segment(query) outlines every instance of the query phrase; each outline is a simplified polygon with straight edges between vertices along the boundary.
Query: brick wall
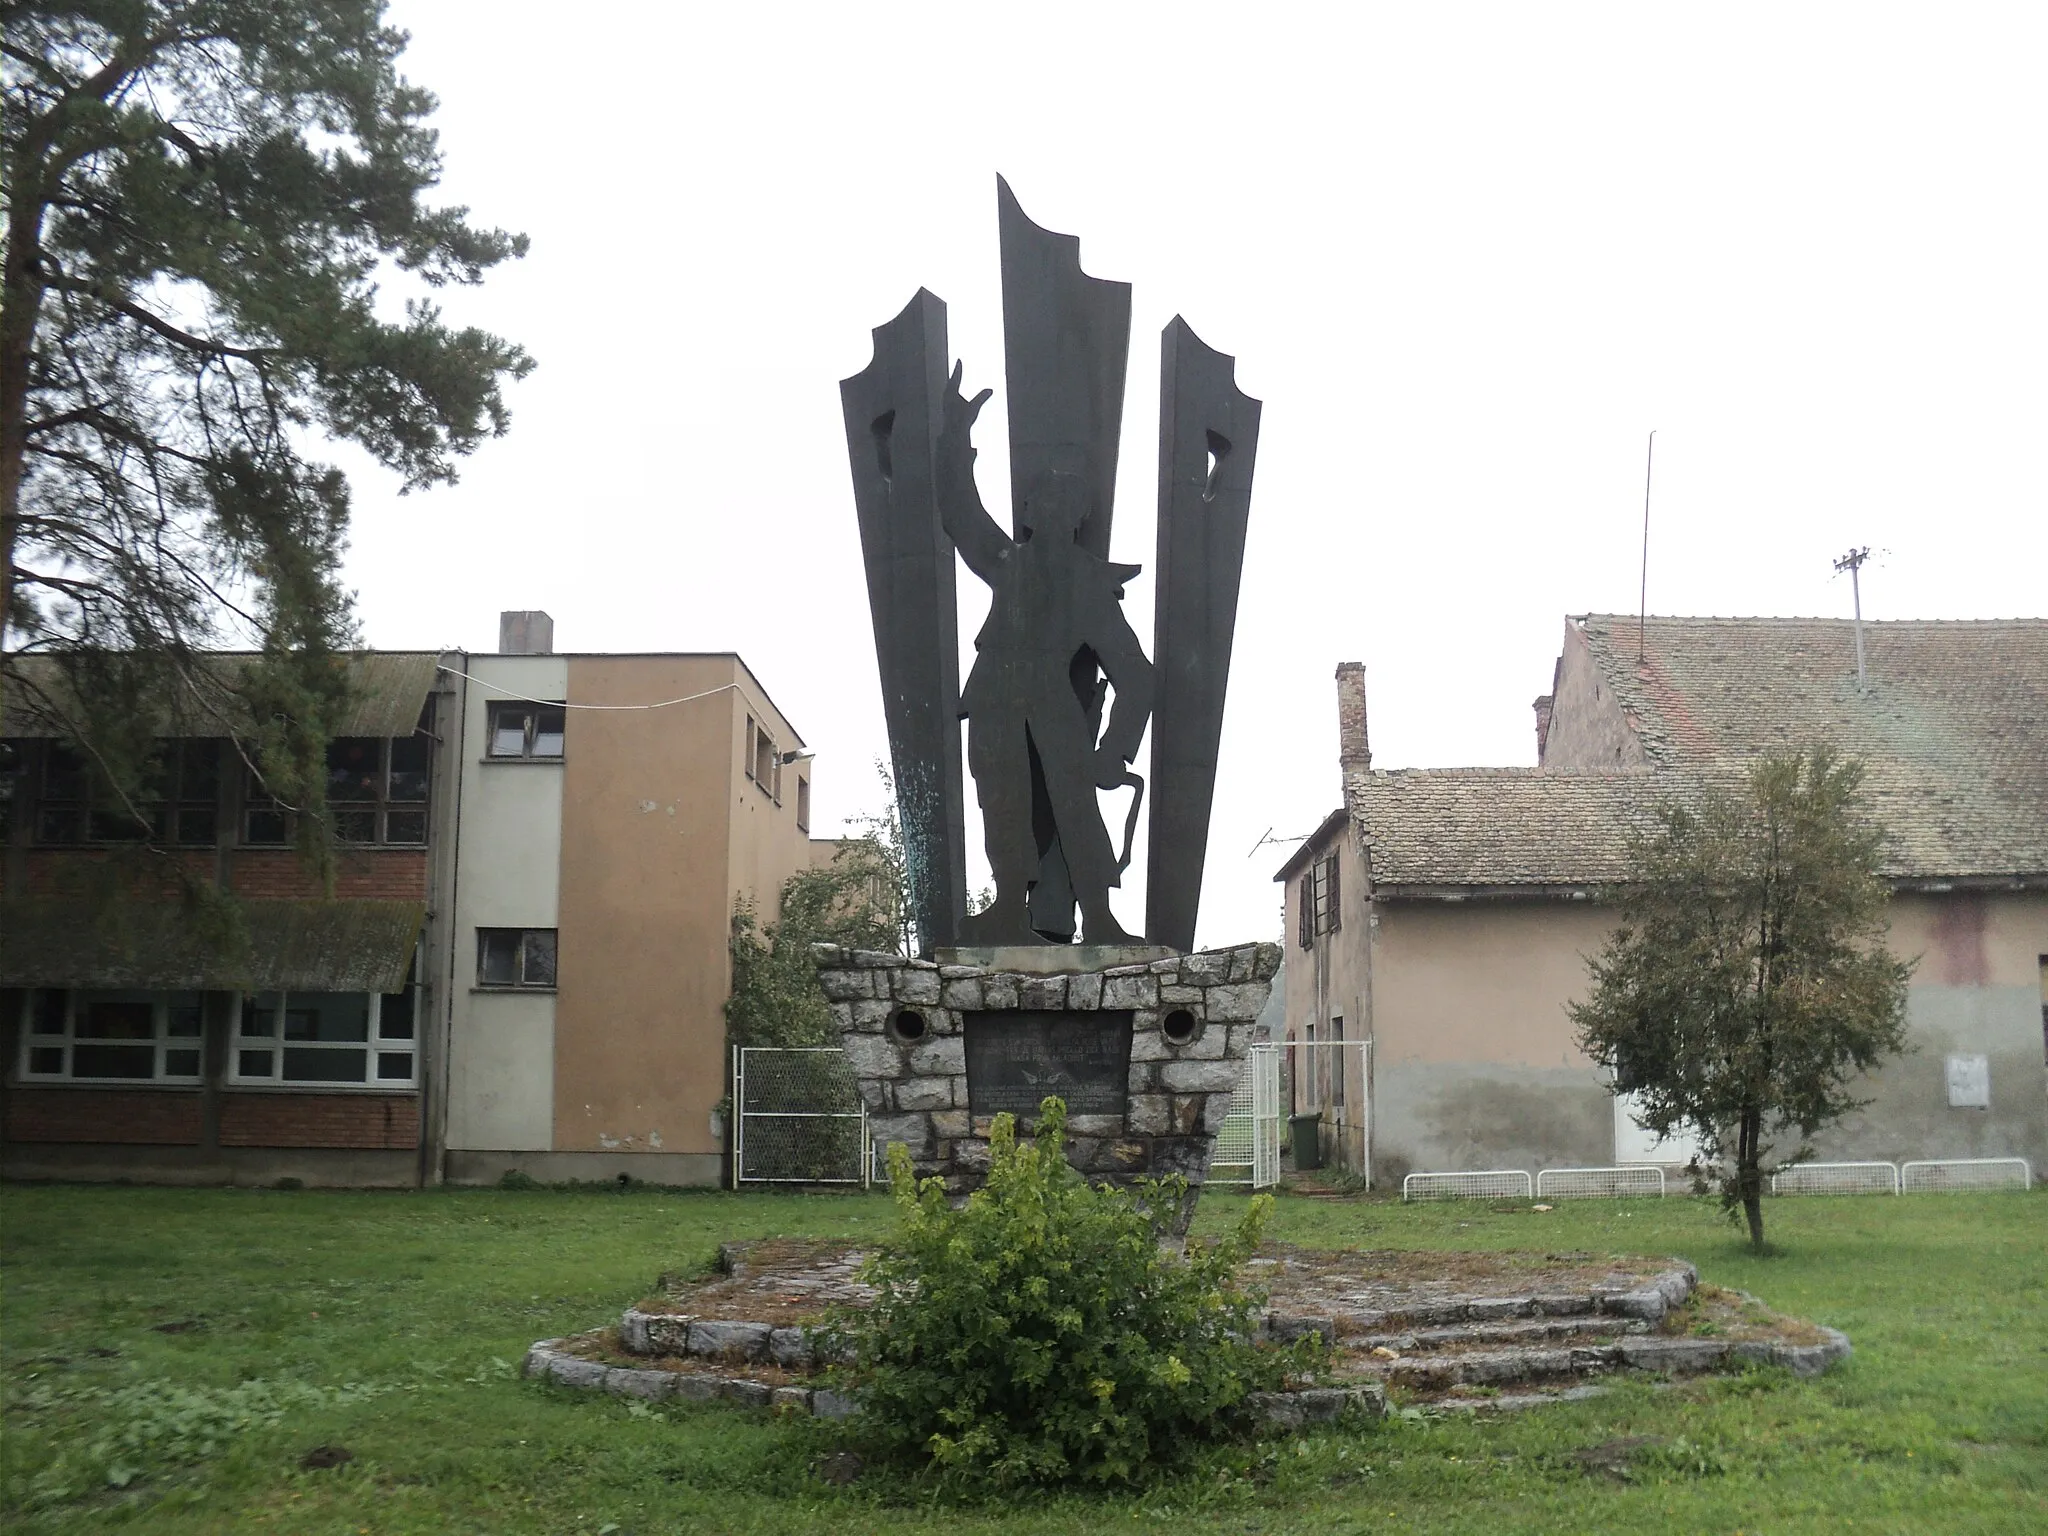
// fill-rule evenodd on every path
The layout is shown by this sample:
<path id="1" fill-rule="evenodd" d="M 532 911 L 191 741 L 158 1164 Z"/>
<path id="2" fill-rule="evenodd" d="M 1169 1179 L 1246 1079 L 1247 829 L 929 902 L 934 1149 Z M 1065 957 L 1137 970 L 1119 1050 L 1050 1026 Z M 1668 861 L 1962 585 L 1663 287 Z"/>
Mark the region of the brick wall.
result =
<path id="1" fill-rule="evenodd" d="M 417 1095 L 231 1093 L 221 1100 L 219 1138 L 222 1147 L 409 1149 L 418 1145 L 419 1115 Z"/>
<path id="2" fill-rule="evenodd" d="M 428 863 L 425 849 L 352 850 L 337 855 L 334 896 L 341 899 L 424 900 L 428 892 Z M 319 899 L 324 894 L 316 875 L 290 850 L 241 850 L 232 855 L 230 887 L 237 895 L 252 899 Z"/>
<path id="3" fill-rule="evenodd" d="M 8 1141 L 40 1143 L 111 1143 L 194 1146 L 202 1141 L 202 1105 L 199 1091 L 146 1091 L 16 1088 L 7 1095 L 5 1135 Z"/>
<path id="4" fill-rule="evenodd" d="M 214 854 L 211 849 L 175 851 L 166 856 L 129 850 L 89 849 L 29 849 L 24 856 L 22 889 L 5 892 L 10 897 L 78 899 L 100 893 L 111 876 L 127 894 L 149 899 L 175 899 L 182 893 L 174 870 L 180 867 L 191 877 L 210 885 L 214 875 Z M 118 861 L 110 871 L 109 861 Z"/>

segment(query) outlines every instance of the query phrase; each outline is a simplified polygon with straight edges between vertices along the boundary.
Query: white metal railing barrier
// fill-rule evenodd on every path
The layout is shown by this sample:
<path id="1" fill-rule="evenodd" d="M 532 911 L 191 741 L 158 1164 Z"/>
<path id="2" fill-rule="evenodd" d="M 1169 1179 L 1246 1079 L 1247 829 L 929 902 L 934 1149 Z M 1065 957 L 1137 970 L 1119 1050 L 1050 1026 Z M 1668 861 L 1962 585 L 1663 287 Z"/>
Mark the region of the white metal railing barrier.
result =
<path id="1" fill-rule="evenodd" d="M 1644 1165 L 1595 1168 L 1545 1168 L 1537 1174 L 1535 1193 L 1538 1198 L 1611 1198 L 1641 1196 L 1662 1197 L 1666 1192 L 1666 1177 L 1662 1167 Z"/>
<path id="2" fill-rule="evenodd" d="M 1772 1194 L 1897 1194 L 1899 1190 L 1899 1170 L 1889 1162 L 1802 1163 L 1771 1176 L 1770 1185 Z"/>
<path id="3" fill-rule="evenodd" d="M 1404 1201 L 1444 1200 L 1449 1199 L 1533 1197 L 1533 1184 L 1530 1173 L 1520 1170 L 1489 1170 L 1469 1172 L 1430 1172 L 1409 1174 L 1403 1179 L 1402 1196 Z"/>
<path id="4" fill-rule="evenodd" d="M 843 1049 L 744 1047 L 735 1052 L 733 1099 L 734 1117 L 734 1183 L 869 1184 L 872 1170 L 866 1109 Z"/>
<path id="5" fill-rule="evenodd" d="M 1270 1189 L 1280 1183 L 1283 1107 L 1282 1078 L 1282 1051 L 1270 1042 L 1252 1045 L 1249 1053 L 1253 1090 L 1254 1137 L 1253 1142 L 1253 1187 Z"/>
<path id="6" fill-rule="evenodd" d="M 2031 1185 L 2030 1163 L 2020 1158 L 1990 1158 L 1913 1161 L 1902 1164 L 1899 1171 L 1901 1192 L 1906 1193 L 2009 1189 L 2027 1190 Z"/>
<path id="7" fill-rule="evenodd" d="M 1210 1184 L 1268 1188 L 1278 1184 L 1282 1126 L 1280 1060 L 1278 1047 L 1270 1043 L 1255 1043 L 1249 1048 L 1227 1117 L 1217 1137 L 1206 1182 Z"/>

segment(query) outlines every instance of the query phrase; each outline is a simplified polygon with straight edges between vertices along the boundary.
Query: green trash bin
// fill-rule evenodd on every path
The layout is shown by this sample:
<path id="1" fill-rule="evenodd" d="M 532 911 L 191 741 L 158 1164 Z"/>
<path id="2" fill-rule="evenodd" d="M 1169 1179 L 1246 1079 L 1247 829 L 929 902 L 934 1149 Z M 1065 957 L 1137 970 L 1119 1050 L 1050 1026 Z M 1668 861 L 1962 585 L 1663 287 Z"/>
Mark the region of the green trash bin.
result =
<path id="1" fill-rule="evenodd" d="M 1290 1115 L 1289 1123 L 1294 1169 L 1299 1172 L 1319 1170 L 1322 1166 L 1320 1142 L 1320 1112 Z"/>

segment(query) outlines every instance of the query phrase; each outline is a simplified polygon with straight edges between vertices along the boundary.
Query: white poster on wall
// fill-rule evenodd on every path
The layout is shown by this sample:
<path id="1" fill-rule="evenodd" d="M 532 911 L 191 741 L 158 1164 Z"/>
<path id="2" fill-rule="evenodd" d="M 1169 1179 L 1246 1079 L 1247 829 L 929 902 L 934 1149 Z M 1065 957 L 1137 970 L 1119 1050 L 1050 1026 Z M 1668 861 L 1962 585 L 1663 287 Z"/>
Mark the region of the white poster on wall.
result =
<path id="1" fill-rule="evenodd" d="M 1951 1107 L 1989 1109 L 1989 1085 L 1988 1056 L 1980 1054 L 1951 1054 L 1946 1059 L 1946 1079 L 1948 1102 Z"/>

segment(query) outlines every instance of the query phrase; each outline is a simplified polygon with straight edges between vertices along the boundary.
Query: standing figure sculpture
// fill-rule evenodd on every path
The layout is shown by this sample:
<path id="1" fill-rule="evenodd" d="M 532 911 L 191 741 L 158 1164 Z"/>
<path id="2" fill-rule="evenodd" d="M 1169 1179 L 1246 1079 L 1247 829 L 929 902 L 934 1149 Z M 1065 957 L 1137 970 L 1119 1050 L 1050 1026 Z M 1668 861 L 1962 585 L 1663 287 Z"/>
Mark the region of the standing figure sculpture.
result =
<path id="1" fill-rule="evenodd" d="M 915 928 L 923 954 L 961 944 L 1132 943 L 1108 903 L 1128 862 L 1148 784 L 1130 766 L 1151 726 L 1145 941 L 1182 950 L 1193 947 L 1261 408 L 1235 387 L 1233 359 L 1204 345 L 1177 315 L 1162 333 L 1154 667 L 1120 609 L 1125 585 L 1141 568 L 1109 561 L 1131 312 L 1130 285 L 1085 274 L 1076 238 L 1037 227 L 998 179 L 1012 529 L 1005 531 L 985 508 L 975 482 L 971 431 L 991 390 L 966 398 L 948 347 L 945 304 L 924 289 L 874 335 L 874 361 L 840 386 Z M 961 719 L 996 891 L 989 908 L 967 913 Z M 992 603 L 964 689 L 958 681 L 955 563 L 989 584 Z M 1098 791 L 1132 791 L 1119 852 L 1103 822 Z"/>
<path id="2" fill-rule="evenodd" d="M 972 944 L 1038 943 L 1050 936 L 1034 926 L 1034 914 L 1055 925 L 1078 904 L 1086 944 L 1133 943 L 1110 909 L 1108 895 L 1129 863 L 1128 841 L 1119 860 L 1103 822 L 1094 792 L 1129 787 L 1142 794 L 1142 781 L 1130 771 L 1152 710 L 1153 668 L 1119 606 L 1125 585 L 1141 567 L 1113 564 L 1083 546 L 1076 538 L 1092 507 L 1083 477 L 1048 469 L 1033 482 L 1015 511 L 1016 539 L 1005 533 L 985 509 L 973 473 L 972 426 L 992 390 L 965 399 L 956 365 L 945 393 L 938 447 L 937 498 L 942 525 L 968 569 L 991 587 L 991 606 L 959 704 L 968 729 L 967 756 L 983 815 L 986 847 L 995 885 L 994 903 L 960 923 L 961 942 Z M 1114 693 L 1107 730 L 1100 728 L 1105 686 Z"/>

